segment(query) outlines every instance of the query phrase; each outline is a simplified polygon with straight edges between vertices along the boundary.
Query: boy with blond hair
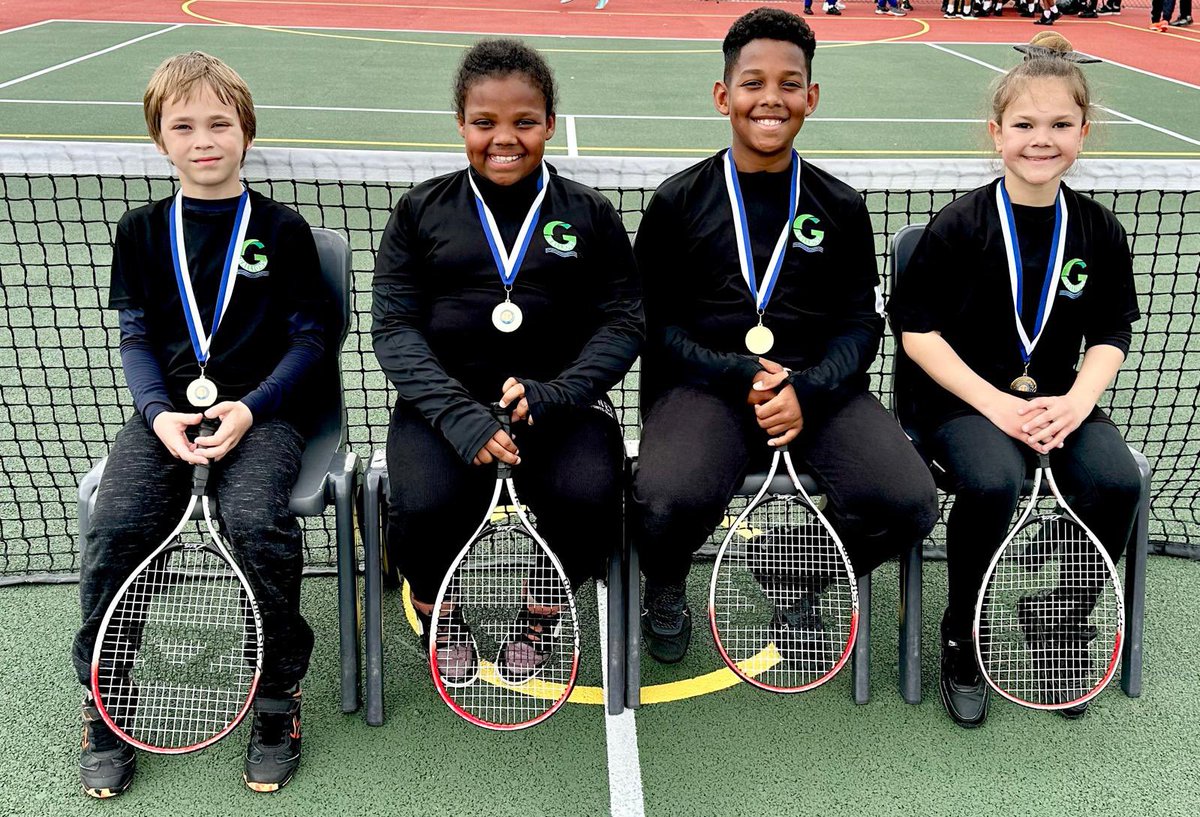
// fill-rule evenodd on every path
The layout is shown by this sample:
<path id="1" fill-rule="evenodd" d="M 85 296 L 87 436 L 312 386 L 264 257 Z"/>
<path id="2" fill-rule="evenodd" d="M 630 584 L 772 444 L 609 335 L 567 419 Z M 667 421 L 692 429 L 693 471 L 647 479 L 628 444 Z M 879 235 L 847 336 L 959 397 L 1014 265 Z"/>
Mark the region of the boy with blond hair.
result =
<path id="1" fill-rule="evenodd" d="M 244 80 L 224 62 L 199 51 L 168 58 L 153 74 L 142 102 L 151 138 L 179 172 L 178 194 L 125 213 L 116 227 L 108 307 L 118 311 L 122 365 L 135 410 L 116 438 L 107 460 L 80 566 L 82 625 L 74 640 L 73 659 L 80 683 L 89 687 L 91 655 L 104 613 L 125 579 L 173 529 L 189 498 L 193 465 L 208 463 L 229 541 L 259 601 L 264 635 L 264 659 L 243 775 L 248 788 L 274 792 L 292 779 L 300 758 L 300 681 L 307 669 L 314 635 L 299 611 L 303 536 L 288 504 L 299 470 L 308 418 L 304 396 L 307 377 L 325 353 L 323 309 L 317 253 L 310 228 L 297 213 L 243 186 L 239 172 L 257 131 L 253 101 Z M 87 795 L 103 798 L 120 794 L 131 785 L 136 763 L 135 751 L 102 721 L 89 689 L 84 694 L 80 778 Z M 221 423 L 213 434 L 192 436 L 204 418 Z"/>

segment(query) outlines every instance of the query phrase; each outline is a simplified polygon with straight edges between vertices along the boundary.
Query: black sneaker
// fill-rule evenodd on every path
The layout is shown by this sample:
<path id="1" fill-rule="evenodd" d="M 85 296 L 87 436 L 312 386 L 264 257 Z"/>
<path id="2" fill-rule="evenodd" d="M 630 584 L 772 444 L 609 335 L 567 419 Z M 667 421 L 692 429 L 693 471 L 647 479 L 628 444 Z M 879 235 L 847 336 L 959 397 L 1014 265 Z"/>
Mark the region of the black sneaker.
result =
<path id="1" fill-rule="evenodd" d="M 1057 710 L 1058 714 L 1068 720 L 1077 720 L 1085 716 L 1090 702 L 1085 702 L 1063 709 Z"/>
<path id="2" fill-rule="evenodd" d="M 782 658 L 794 669 L 814 681 L 821 676 L 830 664 L 828 653 L 830 646 L 818 606 L 817 596 L 805 594 L 795 600 L 791 606 L 777 608 L 769 627 L 769 634 Z"/>
<path id="3" fill-rule="evenodd" d="M 1108 3 L 1104 3 L 1097 11 L 1098 16 L 1105 16 L 1120 15 L 1120 7 L 1115 7 Z"/>
<path id="4" fill-rule="evenodd" d="M 942 619 L 941 630 L 942 652 L 940 678 L 940 695 L 947 712 L 958 725 L 965 728 L 977 728 L 986 721 L 990 692 L 977 663 L 974 644 L 970 637 L 963 637 L 949 633 L 948 612 Z"/>
<path id="5" fill-rule="evenodd" d="M 86 795 L 102 799 L 113 797 L 126 791 L 131 785 L 136 767 L 136 755 L 133 747 L 118 737 L 102 718 L 90 692 L 85 694 L 82 709 L 82 734 L 79 764 L 81 782 Z"/>
<path id="6" fill-rule="evenodd" d="M 1191 15 L 1185 15 L 1172 22 L 1168 23 L 1169 26 L 1174 27 L 1184 27 L 1193 25 L 1193 19 Z"/>
<path id="7" fill-rule="evenodd" d="M 473 635 L 459 608 L 454 606 L 450 611 L 437 642 L 437 663 L 442 682 L 448 687 L 455 688 L 469 686 L 478 678 L 480 670 L 477 644 Z M 417 615 L 422 625 L 422 647 L 428 650 L 428 635 L 432 625 L 432 617 L 418 612 Z"/>
<path id="8" fill-rule="evenodd" d="M 508 684 L 520 684 L 538 676 L 552 659 L 563 626 L 560 614 L 537 614 L 527 608 L 518 613 L 509 636 L 500 649 L 495 664 L 498 675 Z"/>
<path id="9" fill-rule="evenodd" d="M 835 6 L 826 6 L 825 13 L 829 15 L 839 16 L 843 13 Z"/>
<path id="10" fill-rule="evenodd" d="M 802 12 L 806 15 L 812 15 L 813 13 L 811 6 L 805 6 Z"/>
<path id="11" fill-rule="evenodd" d="M 292 779 L 299 765 L 301 752 L 301 692 L 298 686 L 290 693 L 284 693 L 284 697 L 276 698 L 259 695 L 254 699 L 252 733 L 245 757 L 244 780 L 247 787 L 256 792 L 267 793 L 278 791 Z"/>
<path id="12" fill-rule="evenodd" d="M 686 599 L 686 585 L 684 581 L 677 584 L 657 585 L 647 580 L 645 588 L 641 627 L 647 652 L 660 663 L 676 663 L 682 660 L 688 649 L 692 628 L 690 612 Z"/>
<path id="13" fill-rule="evenodd" d="M 1041 25 L 1046 26 L 1053 25 L 1054 20 L 1053 17 L 1044 14 L 1034 21 L 1034 25 Z"/>
<path id="14" fill-rule="evenodd" d="M 1078 18 L 1089 19 L 1093 19 L 1098 18 L 1099 15 L 1098 12 L 1089 8 L 1082 11 L 1078 14 Z"/>

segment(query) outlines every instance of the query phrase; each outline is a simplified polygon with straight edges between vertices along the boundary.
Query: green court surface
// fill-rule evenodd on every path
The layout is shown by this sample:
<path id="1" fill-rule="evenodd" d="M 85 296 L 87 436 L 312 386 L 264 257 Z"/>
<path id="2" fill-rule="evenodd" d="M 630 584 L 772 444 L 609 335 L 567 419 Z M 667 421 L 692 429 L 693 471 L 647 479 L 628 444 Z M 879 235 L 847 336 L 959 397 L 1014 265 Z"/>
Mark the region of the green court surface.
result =
<path id="1" fill-rule="evenodd" d="M 455 63 L 474 35 L 390 31 L 290 30 L 172 24 L 53 22 L 0 36 L 0 138 L 81 139 L 90 141 L 147 140 L 139 103 L 149 74 L 165 56 L 198 47 L 234 64 L 252 87 L 259 110 L 260 146 L 353 147 L 460 151 L 461 145 L 448 107 Z M 806 125 L 798 147 L 807 156 L 964 156 L 991 153 L 982 124 L 988 83 L 1021 58 L 1009 45 L 919 42 L 833 43 L 819 46 L 812 73 L 823 89 L 818 112 Z M 728 126 L 713 110 L 710 91 L 722 68 L 718 43 L 709 41 L 527 37 L 549 57 L 561 86 L 560 118 L 551 153 L 701 156 L 728 143 Z M 1200 89 L 1117 65 L 1101 64 L 1088 67 L 1101 108 L 1087 153 L 1098 157 L 1200 158 Z"/>
<path id="2" fill-rule="evenodd" d="M 1110 814 L 1184 816 L 1200 811 L 1200 735 L 1196 677 L 1200 648 L 1190 625 L 1200 614 L 1193 563 L 1156 557 L 1149 562 L 1144 696 L 1129 700 L 1114 683 L 1077 723 L 994 700 L 989 721 L 983 729 L 965 731 L 951 724 L 937 699 L 935 621 L 945 586 L 944 565 L 926 566 L 924 701 L 915 707 L 902 702 L 896 690 L 895 565 L 880 568 L 875 583 L 871 702 L 859 707 L 850 701 L 848 671 L 815 692 L 779 697 L 742 685 L 606 718 L 601 705 L 569 704 L 545 725 L 518 733 L 498 734 L 471 727 L 449 711 L 433 691 L 424 655 L 398 608 L 398 592 L 389 593 L 385 614 L 386 724 L 368 728 L 359 714 L 341 715 L 337 699 L 335 584 L 332 579 L 310 579 L 304 583 L 303 609 L 317 633 L 317 646 L 305 688 L 303 768 L 282 793 L 264 797 L 242 789 L 239 758 L 248 734 L 245 725 L 219 746 L 180 759 L 141 755 L 134 789 L 103 805 L 85 798 L 76 781 L 78 688 L 72 680 L 67 648 L 79 615 L 74 587 L 34 586 L 3 588 L 0 634 L 6 646 L 0 672 L 0 813 L 6 815 L 212 815 L 510 815 L 517 817 L 608 814 L 677 817 L 712 815 L 1030 815 L 1062 817 Z M 679 666 L 644 665 L 644 688 L 701 676 L 721 666 L 704 625 L 697 627 L 692 654 Z M 581 595 L 585 640 L 582 685 L 600 684 L 594 598 L 587 588 Z M 711 563 L 698 562 L 692 578 L 694 610 L 704 610 L 700 593 Z M 634 728 L 637 742 L 621 742 Z"/>

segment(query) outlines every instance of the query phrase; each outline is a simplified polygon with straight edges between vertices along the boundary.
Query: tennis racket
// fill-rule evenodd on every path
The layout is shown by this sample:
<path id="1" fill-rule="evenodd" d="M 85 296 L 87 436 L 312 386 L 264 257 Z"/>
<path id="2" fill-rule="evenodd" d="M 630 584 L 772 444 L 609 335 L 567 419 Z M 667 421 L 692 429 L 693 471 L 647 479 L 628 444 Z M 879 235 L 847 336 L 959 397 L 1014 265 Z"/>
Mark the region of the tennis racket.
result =
<path id="1" fill-rule="evenodd" d="M 858 599 L 855 575 L 838 535 L 801 485 L 787 450 L 777 449 L 763 486 L 731 526 L 717 554 L 709 589 L 709 619 L 716 645 L 727 666 L 742 679 L 765 690 L 790 693 L 813 689 L 831 679 L 848 660 L 858 631 Z M 771 486 L 782 460 L 795 493 L 774 493 Z"/>
<path id="2" fill-rule="evenodd" d="M 475 725 L 498 730 L 517 730 L 545 720 L 563 705 L 574 688 L 579 660 L 579 633 L 574 597 L 562 565 L 535 528 L 514 489 L 511 466 L 498 461 L 496 484 L 484 519 L 452 563 L 436 597 L 428 647 L 433 679 L 441 698 L 459 715 Z M 497 418 L 509 434 L 512 422 L 507 410 L 496 409 Z"/>
<path id="3" fill-rule="evenodd" d="M 1044 710 L 1062 709 L 1084 703 L 1099 693 L 1114 677 L 1124 635 L 1124 608 L 1121 587 L 1112 558 L 1094 535 L 1070 508 L 1057 488 L 1047 455 L 1040 454 L 1030 501 L 988 566 L 978 598 L 973 628 L 978 661 L 985 679 L 1000 695 L 1023 706 Z M 1055 506 L 1038 513 L 1036 507 L 1044 498 L 1042 484 L 1048 485 Z"/>
<path id="4" fill-rule="evenodd" d="M 99 712 L 110 728 L 131 745 L 154 753 L 183 754 L 212 744 L 231 732 L 248 712 L 261 675 L 263 638 L 261 619 L 255 595 L 215 527 L 206 490 L 210 466 L 198 465 L 194 467 L 192 496 L 176 528 L 124 581 L 102 619 L 92 658 L 92 689 Z M 183 541 L 196 503 L 202 504 L 204 518 L 197 541 Z M 200 434 L 211 435 L 217 426 L 207 421 L 200 426 Z"/>

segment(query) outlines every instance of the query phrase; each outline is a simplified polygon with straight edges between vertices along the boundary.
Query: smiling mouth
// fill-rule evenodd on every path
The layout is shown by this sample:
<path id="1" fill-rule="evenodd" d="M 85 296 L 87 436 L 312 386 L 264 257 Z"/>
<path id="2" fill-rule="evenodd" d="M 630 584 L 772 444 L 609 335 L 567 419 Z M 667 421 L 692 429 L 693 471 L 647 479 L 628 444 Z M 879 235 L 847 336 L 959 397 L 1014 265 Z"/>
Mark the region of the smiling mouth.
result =
<path id="1" fill-rule="evenodd" d="M 771 129 L 781 127 L 787 120 L 775 117 L 761 117 L 757 118 L 752 118 L 752 122 L 761 127 Z"/>
<path id="2" fill-rule="evenodd" d="M 1052 161 L 1060 158 L 1060 154 L 1054 154 L 1056 155 L 1042 156 L 1027 156 L 1022 157 L 1028 161 L 1041 162 Z"/>
<path id="3" fill-rule="evenodd" d="M 488 161 L 498 164 L 506 165 L 515 163 L 524 157 L 524 154 L 509 155 L 489 154 L 488 157 Z"/>

